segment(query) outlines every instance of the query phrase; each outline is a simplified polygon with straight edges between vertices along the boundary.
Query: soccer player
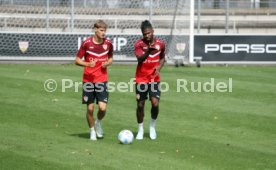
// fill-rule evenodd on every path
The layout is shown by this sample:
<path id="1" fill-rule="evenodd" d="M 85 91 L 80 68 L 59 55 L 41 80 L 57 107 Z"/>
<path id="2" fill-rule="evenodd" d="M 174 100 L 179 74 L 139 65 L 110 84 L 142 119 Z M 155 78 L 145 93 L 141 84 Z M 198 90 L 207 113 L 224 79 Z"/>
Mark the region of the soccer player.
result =
<path id="1" fill-rule="evenodd" d="M 107 82 L 108 80 L 107 67 L 112 64 L 113 50 L 113 46 L 110 40 L 106 39 L 105 37 L 107 25 L 104 21 L 100 20 L 94 24 L 94 36 L 90 37 L 83 41 L 75 59 L 75 63 L 80 66 L 84 66 L 83 81 L 83 90 L 82 103 L 87 105 L 87 109 L 86 116 L 90 130 L 90 139 L 94 141 L 98 138 L 103 138 L 103 130 L 101 126 L 101 121 L 105 116 L 108 99 Z M 95 99 L 98 106 L 98 111 L 96 121 L 94 120 L 93 113 L 94 109 L 94 105 Z M 95 128 L 93 127 L 95 123 Z"/>
<path id="2" fill-rule="evenodd" d="M 151 102 L 151 119 L 149 129 L 150 138 L 154 141 L 157 137 L 155 127 L 156 121 L 159 111 L 160 89 L 160 71 L 163 66 L 165 62 L 165 45 L 163 41 L 154 37 L 154 31 L 150 21 L 144 20 L 141 25 L 141 29 L 143 36 L 143 38 L 136 41 L 134 45 L 136 58 L 137 56 L 138 63 L 136 71 L 136 90 L 137 108 L 136 113 L 138 125 L 138 132 L 136 138 L 138 140 L 142 140 L 144 135 L 143 123 L 144 115 L 144 109 L 145 101 L 148 97 L 148 94 Z"/>

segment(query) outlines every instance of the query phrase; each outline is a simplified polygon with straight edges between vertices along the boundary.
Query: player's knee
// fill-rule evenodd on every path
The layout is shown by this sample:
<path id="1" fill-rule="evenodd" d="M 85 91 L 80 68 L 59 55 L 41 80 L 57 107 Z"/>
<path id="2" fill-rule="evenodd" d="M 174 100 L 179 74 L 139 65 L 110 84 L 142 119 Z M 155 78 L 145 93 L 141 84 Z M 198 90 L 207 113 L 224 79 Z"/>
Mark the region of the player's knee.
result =
<path id="1" fill-rule="evenodd" d="M 87 110 L 88 115 L 89 114 L 93 114 L 94 108 L 94 106 L 92 105 L 88 105 Z"/>
<path id="2" fill-rule="evenodd" d="M 152 107 L 158 107 L 159 103 L 159 101 L 157 100 L 153 100 L 152 103 Z"/>
<path id="3" fill-rule="evenodd" d="M 98 104 L 99 108 L 99 111 L 104 112 L 106 111 L 106 108 L 107 104 L 103 102 L 99 102 Z"/>
<path id="4" fill-rule="evenodd" d="M 106 112 L 106 106 L 99 106 L 99 110 L 102 112 Z"/>
<path id="5" fill-rule="evenodd" d="M 140 108 L 144 108 L 145 104 L 145 101 L 140 101 L 137 103 L 137 107 Z"/>

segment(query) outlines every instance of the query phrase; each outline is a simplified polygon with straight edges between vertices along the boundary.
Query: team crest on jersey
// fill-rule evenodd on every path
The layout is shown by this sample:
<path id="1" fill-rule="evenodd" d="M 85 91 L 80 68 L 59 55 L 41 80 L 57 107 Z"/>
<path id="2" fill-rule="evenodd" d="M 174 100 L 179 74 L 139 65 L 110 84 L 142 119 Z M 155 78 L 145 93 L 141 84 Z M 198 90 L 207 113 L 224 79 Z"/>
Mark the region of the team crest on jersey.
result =
<path id="1" fill-rule="evenodd" d="M 84 96 L 83 99 L 86 103 L 88 100 L 88 96 Z"/>
<path id="2" fill-rule="evenodd" d="M 160 45 L 155 45 L 155 47 L 159 52 L 160 48 Z"/>
<path id="3" fill-rule="evenodd" d="M 177 43 L 176 45 L 176 49 L 177 49 L 179 53 L 183 53 L 186 47 L 186 43 Z"/>
<path id="4" fill-rule="evenodd" d="M 18 44 L 19 44 L 19 48 L 22 53 L 24 53 L 28 50 L 29 44 L 29 42 L 27 41 L 19 41 Z"/>
<path id="5" fill-rule="evenodd" d="M 103 49 L 106 50 L 107 50 L 107 44 L 103 44 Z"/>

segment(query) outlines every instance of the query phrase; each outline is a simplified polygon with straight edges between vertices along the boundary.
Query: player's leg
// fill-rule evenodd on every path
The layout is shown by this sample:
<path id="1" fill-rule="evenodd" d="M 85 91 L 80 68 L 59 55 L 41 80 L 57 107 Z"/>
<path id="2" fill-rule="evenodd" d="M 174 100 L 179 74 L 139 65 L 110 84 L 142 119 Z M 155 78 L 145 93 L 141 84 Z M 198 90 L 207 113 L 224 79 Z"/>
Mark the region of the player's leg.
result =
<path id="1" fill-rule="evenodd" d="M 138 126 L 138 132 L 136 138 L 138 140 L 139 140 L 143 139 L 144 131 L 143 127 L 144 111 L 145 100 L 141 100 L 143 101 L 137 101 L 137 105 L 136 114 Z"/>
<path id="2" fill-rule="evenodd" d="M 94 109 L 94 103 L 89 103 L 91 104 L 87 104 L 87 111 L 86 116 L 89 128 L 93 128 L 94 126 L 94 119 L 93 115 Z"/>
<path id="3" fill-rule="evenodd" d="M 144 135 L 143 122 L 144 116 L 144 112 L 145 100 L 147 99 L 148 89 L 148 85 L 146 84 L 136 84 L 136 93 L 137 105 L 136 114 L 138 126 L 138 132 L 136 138 L 138 140 L 142 140 Z"/>
<path id="4" fill-rule="evenodd" d="M 92 88 L 94 86 L 90 86 L 93 84 L 87 85 L 89 83 L 84 83 L 83 86 L 83 94 L 82 103 L 87 105 L 86 117 L 88 124 L 88 125 L 90 129 L 90 140 L 97 140 L 96 137 L 96 133 L 94 127 L 94 116 L 93 118 L 94 106 L 95 94 L 93 88 Z M 91 88 L 85 88 L 87 87 L 91 87 Z"/>
<path id="5" fill-rule="evenodd" d="M 156 120 L 158 116 L 159 112 L 159 99 L 155 98 L 156 97 L 151 97 L 151 118 L 154 120 Z"/>
<path id="6" fill-rule="evenodd" d="M 145 100 L 141 100 L 143 101 L 137 101 L 137 107 L 136 111 L 137 123 L 140 124 L 138 123 L 143 123 L 144 116 L 144 112 Z"/>
<path id="7" fill-rule="evenodd" d="M 94 126 L 94 119 L 93 115 L 94 109 L 94 103 L 89 103 L 91 104 L 87 104 L 87 111 L 86 116 L 87 120 L 90 130 L 90 140 L 97 140 L 96 135 L 95 129 Z"/>
<path id="8" fill-rule="evenodd" d="M 151 118 L 149 127 L 150 137 L 153 140 L 157 138 L 156 127 L 155 129 L 156 123 L 156 122 L 159 112 L 159 99 L 155 98 L 156 97 L 151 97 L 151 105 L 152 103 L 151 112 Z"/>
<path id="9" fill-rule="evenodd" d="M 98 138 L 103 138 L 103 132 L 104 134 L 103 129 L 101 123 L 101 122 L 105 115 L 106 111 L 107 104 L 104 102 L 99 101 L 98 104 L 99 108 L 96 121 L 95 120 L 96 133 Z"/>
<path id="10" fill-rule="evenodd" d="M 158 81 L 157 83 L 153 83 L 149 86 L 151 86 L 149 92 L 151 103 L 151 118 L 149 127 L 150 133 L 150 138 L 154 140 L 155 139 L 157 138 L 156 129 L 155 130 L 156 122 L 159 112 L 159 102 L 161 93 L 160 90 L 159 86 L 160 84 Z"/>
<path id="11" fill-rule="evenodd" d="M 103 138 L 103 130 L 101 124 L 102 119 L 105 117 L 106 110 L 107 106 L 108 98 L 108 91 L 107 82 L 103 82 L 105 83 L 99 83 L 95 86 L 97 86 L 96 93 L 96 97 L 99 109 L 98 110 L 97 118 L 95 122 L 96 132 L 98 138 Z"/>
<path id="12" fill-rule="evenodd" d="M 99 108 L 98 112 L 97 117 L 98 120 L 102 120 L 105 116 L 107 105 L 107 103 L 99 101 L 98 104 Z"/>

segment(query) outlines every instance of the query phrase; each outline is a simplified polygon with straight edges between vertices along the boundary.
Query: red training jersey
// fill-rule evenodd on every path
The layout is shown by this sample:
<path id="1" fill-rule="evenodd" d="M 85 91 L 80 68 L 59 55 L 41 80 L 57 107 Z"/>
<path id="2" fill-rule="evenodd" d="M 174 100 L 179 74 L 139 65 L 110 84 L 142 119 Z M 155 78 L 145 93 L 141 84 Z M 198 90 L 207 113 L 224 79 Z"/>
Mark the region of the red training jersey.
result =
<path id="1" fill-rule="evenodd" d="M 160 75 L 156 76 L 154 75 L 155 71 L 155 67 L 159 65 L 159 63 L 160 57 L 165 55 L 165 45 L 163 41 L 159 39 L 155 38 L 154 39 L 154 43 L 150 46 L 152 46 L 157 50 L 151 51 L 151 52 L 147 58 L 143 62 L 139 63 L 138 64 L 137 66 L 135 78 L 136 78 L 136 83 L 140 83 L 159 82 L 160 80 Z M 148 45 L 142 40 L 144 39 L 140 39 L 136 41 L 134 45 L 136 58 L 138 56 L 139 56 L 143 55 L 148 49 Z"/>
<path id="2" fill-rule="evenodd" d="M 84 56 L 84 60 L 87 62 L 91 62 L 89 61 L 93 59 L 97 61 L 94 67 L 84 67 L 83 80 L 83 82 L 90 82 L 95 83 L 100 82 L 104 82 L 108 81 L 108 79 L 107 68 L 102 68 L 102 63 L 113 57 L 113 46 L 110 40 L 103 38 L 103 43 L 99 44 L 95 44 L 93 41 L 93 37 L 90 37 L 83 41 L 79 50 L 76 57 L 83 58 Z"/>

